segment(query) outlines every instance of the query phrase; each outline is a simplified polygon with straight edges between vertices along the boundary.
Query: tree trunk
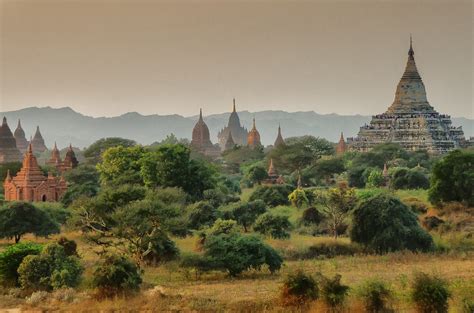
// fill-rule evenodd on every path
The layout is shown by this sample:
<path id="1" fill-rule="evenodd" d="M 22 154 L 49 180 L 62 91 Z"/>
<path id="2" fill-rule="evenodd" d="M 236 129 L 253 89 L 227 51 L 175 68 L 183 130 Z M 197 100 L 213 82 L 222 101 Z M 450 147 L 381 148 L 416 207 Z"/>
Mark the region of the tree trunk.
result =
<path id="1" fill-rule="evenodd" d="M 22 235 L 16 235 L 14 237 L 16 245 L 20 240 L 21 236 Z"/>

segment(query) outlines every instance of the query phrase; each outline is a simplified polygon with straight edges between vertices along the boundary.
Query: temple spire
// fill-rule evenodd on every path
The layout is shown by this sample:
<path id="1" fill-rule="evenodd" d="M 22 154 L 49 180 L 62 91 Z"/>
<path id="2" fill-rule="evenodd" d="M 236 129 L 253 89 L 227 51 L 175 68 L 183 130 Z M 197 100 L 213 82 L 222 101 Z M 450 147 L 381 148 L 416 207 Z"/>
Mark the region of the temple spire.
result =
<path id="1" fill-rule="evenodd" d="M 253 125 L 252 130 L 256 130 L 256 127 L 255 118 L 253 118 Z"/>
<path id="2" fill-rule="evenodd" d="M 200 112 L 199 119 L 201 122 L 203 120 L 202 113 L 202 108 L 200 108 Z"/>
<path id="3" fill-rule="evenodd" d="M 412 44 L 412 36 L 410 33 L 410 46 L 408 54 L 410 59 L 414 60 L 414 52 Z"/>
<path id="4" fill-rule="evenodd" d="M 235 98 L 233 98 L 233 112 L 236 112 L 236 109 Z"/>
<path id="5" fill-rule="evenodd" d="M 3 117 L 2 126 L 7 124 L 7 120 L 5 116 Z"/>

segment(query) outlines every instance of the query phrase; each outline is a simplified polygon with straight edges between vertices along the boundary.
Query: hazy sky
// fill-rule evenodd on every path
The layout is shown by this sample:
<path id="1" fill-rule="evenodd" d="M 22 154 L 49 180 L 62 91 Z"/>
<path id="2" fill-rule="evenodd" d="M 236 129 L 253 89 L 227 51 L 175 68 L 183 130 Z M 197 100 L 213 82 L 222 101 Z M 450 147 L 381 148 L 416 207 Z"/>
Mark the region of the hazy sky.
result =
<path id="1" fill-rule="evenodd" d="M 0 53 L 0 112 L 31 106 L 71 107 L 79 112 L 94 116 L 113 116 L 132 111 L 148 114 L 168 114 L 195 115 L 201 106 L 206 114 L 230 111 L 233 96 L 237 99 L 237 110 L 257 111 L 267 109 L 292 111 L 313 110 L 319 113 L 360 114 L 368 115 L 384 112 L 393 101 L 395 88 L 405 68 L 410 32 L 413 36 L 416 62 L 426 86 L 429 101 L 438 111 L 456 116 L 474 117 L 473 88 L 473 1 L 260 1 L 155 1 L 69 0 L 53 1 L 31 0 L 0 0 Z"/>

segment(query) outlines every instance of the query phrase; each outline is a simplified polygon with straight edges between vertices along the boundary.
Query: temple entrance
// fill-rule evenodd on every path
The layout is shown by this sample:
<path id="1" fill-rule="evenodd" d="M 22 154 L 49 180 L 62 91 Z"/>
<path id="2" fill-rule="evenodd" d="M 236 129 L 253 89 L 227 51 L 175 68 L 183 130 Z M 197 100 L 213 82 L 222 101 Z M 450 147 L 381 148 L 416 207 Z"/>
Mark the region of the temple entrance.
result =
<path id="1" fill-rule="evenodd" d="M 42 202 L 46 202 L 47 200 L 47 199 L 46 195 L 43 195 L 42 198 Z"/>

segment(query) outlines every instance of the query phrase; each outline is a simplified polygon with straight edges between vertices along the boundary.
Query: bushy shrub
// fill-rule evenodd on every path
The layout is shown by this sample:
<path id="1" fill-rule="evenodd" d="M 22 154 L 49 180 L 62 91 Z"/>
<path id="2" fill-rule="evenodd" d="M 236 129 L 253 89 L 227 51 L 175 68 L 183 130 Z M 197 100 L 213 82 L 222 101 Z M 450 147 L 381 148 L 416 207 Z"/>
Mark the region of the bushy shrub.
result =
<path id="1" fill-rule="evenodd" d="M 269 235 L 273 238 L 280 239 L 289 238 L 290 236 L 288 231 L 292 225 L 289 221 L 288 216 L 274 214 L 267 212 L 258 217 L 253 227 L 254 230 L 262 234 Z"/>
<path id="2" fill-rule="evenodd" d="M 279 270 L 283 262 L 281 256 L 271 247 L 266 244 L 259 238 L 253 235 L 242 235 L 238 233 L 232 233 L 230 234 L 221 234 L 217 236 L 211 236 L 207 238 L 204 247 L 204 256 L 210 260 L 216 270 L 225 270 L 232 276 L 236 276 L 246 270 L 253 269 L 260 270 L 263 265 L 267 265 L 271 273 Z"/>
<path id="3" fill-rule="evenodd" d="M 23 289 L 32 290 L 39 290 L 48 291 L 65 287 L 74 287 L 79 284 L 83 270 L 78 258 L 74 256 L 67 256 L 62 246 L 58 244 L 54 243 L 46 246 L 39 255 L 30 255 L 24 258 L 18 269 L 20 283 Z"/>
<path id="4" fill-rule="evenodd" d="M 37 292 L 33 292 L 26 300 L 27 303 L 33 306 L 36 306 L 40 304 L 44 304 L 47 299 L 48 299 L 50 295 L 48 292 L 44 291 L 35 291 Z"/>
<path id="5" fill-rule="evenodd" d="M 161 231 L 155 231 L 155 232 L 142 241 L 142 245 L 141 250 L 145 252 L 143 256 L 143 260 L 146 264 L 151 265 L 156 265 L 161 262 L 169 261 L 175 259 L 179 254 L 179 250 L 174 241 L 171 240 L 165 232 Z"/>
<path id="6" fill-rule="evenodd" d="M 267 205 L 273 207 L 280 205 L 288 205 L 289 203 L 288 196 L 293 190 L 292 186 L 288 185 L 274 185 L 270 186 L 258 186 L 256 190 L 252 193 L 249 199 L 250 201 L 261 200 Z"/>
<path id="7" fill-rule="evenodd" d="M 298 208 L 300 208 L 304 205 L 307 205 L 309 202 L 308 198 L 307 198 L 305 190 L 301 188 L 298 188 L 288 195 L 288 198 L 292 205 Z"/>
<path id="8" fill-rule="evenodd" d="M 310 207 L 306 209 L 303 212 L 301 219 L 301 224 L 308 226 L 311 225 L 317 225 L 323 221 L 325 216 L 321 213 L 314 207 Z"/>
<path id="9" fill-rule="evenodd" d="M 58 239 L 57 243 L 63 247 L 64 249 L 65 254 L 68 256 L 78 256 L 77 249 L 77 245 L 75 241 L 74 240 L 70 240 L 65 237 L 62 237 Z"/>
<path id="10" fill-rule="evenodd" d="M 205 226 L 211 226 L 218 217 L 218 213 L 216 208 L 212 206 L 206 201 L 200 201 L 187 207 L 188 215 L 187 213 L 188 223 L 188 227 L 192 229 L 199 229 Z"/>
<path id="11" fill-rule="evenodd" d="M 384 312 L 388 312 L 390 309 L 390 303 L 393 299 L 392 291 L 388 285 L 385 281 L 376 279 L 372 279 L 364 283 L 360 288 L 359 293 L 364 303 L 365 311 L 373 313 Z"/>
<path id="12" fill-rule="evenodd" d="M 290 260 L 322 259 L 327 258 L 331 258 L 344 255 L 349 256 L 353 256 L 357 254 L 362 252 L 362 248 L 358 245 L 353 243 L 344 243 L 340 241 L 334 241 L 332 242 L 326 242 L 318 243 L 302 249 L 291 250 L 283 251 L 285 259 Z"/>
<path id="13" fill-rule="evenodd" d="M 139 268 L 132 262 L 123 256 L 112 254 L 106 254 L 100 264 L 94 268 L 92 285 L 98 289 L 98 295 L 101 297 L 111 297 L 121 295 L 126 295 L 138 291 L 142 282 L 141 274 Z"/>
<path id="14" fill-rule="evenodd" d="M 463 298 L 465 299 L 462 300 L 462 312 L 465 313 L 470 313 L 474 312 L 474 299 Z"/>
<path id="15" fill-rule="evenodd" d="M 265 203 L 261 200 L 254 200 L 256 201 L 245 202 L 241 201 L 233 203 L 220 207 L 219 211 L 223 218 L 230 220 L 230 219 L 234 220 L 243 227 L 245 232 L 247 232 L 249 227 L 253 224 L 258 216 L 266 212 L 267 209 Z"/>
<path id="16" fill-rule="evenodd" d="M 444 220 L 443 220 L 436 216 L 427 216 L 423 219 L 422 223 L 425 228 L 429 230 L 432 230 L 437 228 L 444 223 Z"/>
<path id="17" fill-rule="evenodd" d="M 42 249 L 42 246 L 38 244 L 29 242 L 20 243 L 8 246 L 4 251 L 0 253 L 0 283 L 4 286 L 19 286 L 18 274 L 17 270 L 24 258 L 29 255 L 36 255 L 40 253 Z"/>
<path id="18" fill-rule="evenodd" d="M 447 281 L 435 275 L 429 275 L 425 273 L 417 273 L 414 278 L 412 288 L 411 297 L 417 308 L 420 313 L 443 313 L 448 312 L 448 301 L 451 296 L 451 294 L 449 290 Z"/>
<path id="19" fill-rule="evenodd" d="M 413 251 L 425 251 L 433 249 L 433 241 L 430 235 L 419 226 L 416 215 L 405 205 L 396 198 L 385 194 L 381 194 L 363 202 L 353 211 L 353 223 L 350 235 L 352 240 L 380 253 L 406 249 Z"/>
<path id="20" fill-rule="evenodd" d="M 320 282 L 321 290 L 321 297 L 325 304 L 332 309 L 334 309 L 342 307 L 345 301 L 350 288 L 348 286 L 341 284 L 341 280 L 342 276 L 337 274 L 332 278 L 328 278 L 321 275 L 321 284 Z"/>
<path id="21" fill-rule="evenodd" d="M 284 281 L 282 289 L 281 298 L 284 305 L 301 305 L 306 303 L 317 299 L 319 295 L 319 289 L 318 285 L 316 281 L 311 275 L 307 274 L 300 270 L 297 271 L 297 272 L 289 274 Z"/>

